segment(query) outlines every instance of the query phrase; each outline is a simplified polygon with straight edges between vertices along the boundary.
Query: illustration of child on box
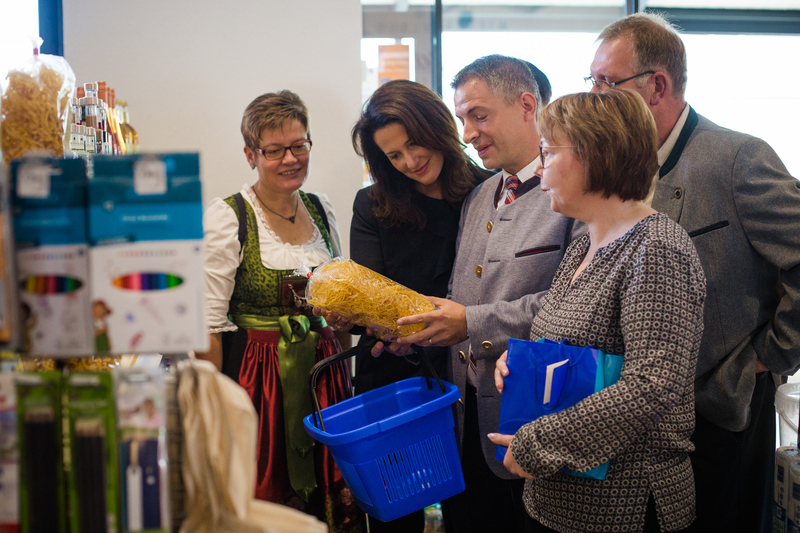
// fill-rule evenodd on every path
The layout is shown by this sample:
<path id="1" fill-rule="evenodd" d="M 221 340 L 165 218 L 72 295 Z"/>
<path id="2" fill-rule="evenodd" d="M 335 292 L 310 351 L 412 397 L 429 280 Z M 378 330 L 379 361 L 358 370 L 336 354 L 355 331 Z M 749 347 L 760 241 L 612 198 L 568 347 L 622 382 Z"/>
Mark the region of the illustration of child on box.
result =
<path id="1" fill-rule="evenodd" d="M 95 345 L 95 354 L 107 354 L 111 352 L 111 347 L 108 335 L 108 327 L 105 319 L 113 312 L 107 305 L 104 300 L 100 299 L 92 302 L 93 326 Z"/>

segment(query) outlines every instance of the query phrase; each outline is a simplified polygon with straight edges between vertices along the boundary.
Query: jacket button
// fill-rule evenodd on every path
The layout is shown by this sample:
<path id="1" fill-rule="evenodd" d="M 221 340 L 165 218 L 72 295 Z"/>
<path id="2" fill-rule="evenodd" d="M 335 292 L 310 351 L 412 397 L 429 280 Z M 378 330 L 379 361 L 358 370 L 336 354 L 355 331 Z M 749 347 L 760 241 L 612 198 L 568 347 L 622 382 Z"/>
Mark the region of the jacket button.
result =
<path id="1" fill-rule="evenodd" d="M 675 189 L 674 194 L 674 198 L 676 199 L 680 199 L 682 196 L 682 190 L 680 189 Z"/>
<path id="2" fill-rule="evenodd" d="M 488 341 L 483 341 L 482 343 L 482 347 L 483 347 L 485 351 L 490 351 L 493 347 L 493 346 L 492 342 Z"/>
<path id="3" fill-rule="evenodd" d="M 491 221 L 489 221 L 486 228 L 487 230 L 487 232 L 491 232 L 493 227 L 493 225 Z"/>
<path id="4" fill-rule="evenodd" d="M 480 277 L 482 274 L 482 267 L 483 266 L 479 265 L 475 267 L 475 272 L 478 277 Z"/>
<path id="5" fill-rule="evenodd" d="M 459 359 L 462 361 L 464 361 L 466 358 L 466 356 L 464 352 L 463 351 L 459 351 L 458 354 Z"/>

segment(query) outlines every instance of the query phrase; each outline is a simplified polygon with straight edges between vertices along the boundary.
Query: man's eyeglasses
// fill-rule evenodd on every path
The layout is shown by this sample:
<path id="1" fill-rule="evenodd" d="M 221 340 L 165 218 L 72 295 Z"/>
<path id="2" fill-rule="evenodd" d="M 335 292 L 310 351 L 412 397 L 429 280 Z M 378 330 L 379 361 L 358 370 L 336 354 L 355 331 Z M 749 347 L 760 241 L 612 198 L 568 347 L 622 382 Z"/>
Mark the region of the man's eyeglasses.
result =
<path id="1" fill-rule="evenodd" d="M 603 85 L 607 86 L 608 88 L 612 88 L 623 83 L 645 75 L 652 74 L 656 71 L 646 71 L 635 75 L 615 82 L 611 82 L 604 80 L 600 80 L 596 79 L 591 75 L 584 78 L 584 80 L 590 90 L 597 85 L 599 90 L 603 90 Z"/>
<path id="2" fill-rule="evenodd" d="M 548 155 L 550 155 L 548 151 L 549 149 L 558 148 L 574 148 L 574 146 L 557 146 L 551 145 L 547 146 L 539 145 L 540 159 L 542 168 L 545 168 L 545 160 Z"/>
<path id="3" fill-rule="evenodd" d="M 310 152 L 312 145 L 312 141 L 309 139 L 301 143 L 295 144 L 288 146 L 278 146 L 265 149 L 257 148 L 256 152 L 260 153 L 266 160 L 279 160 L 284 158 L 287 150 L 290 150 L 295 157 L 305 156 Z"/>

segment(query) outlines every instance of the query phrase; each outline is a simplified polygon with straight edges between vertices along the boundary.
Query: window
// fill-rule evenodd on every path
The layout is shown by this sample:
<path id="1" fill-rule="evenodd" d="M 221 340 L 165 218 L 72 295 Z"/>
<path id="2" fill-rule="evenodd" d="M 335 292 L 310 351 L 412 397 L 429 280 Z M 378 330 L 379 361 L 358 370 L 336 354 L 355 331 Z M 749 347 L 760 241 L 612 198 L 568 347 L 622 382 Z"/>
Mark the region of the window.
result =
<path id="1" fill-rule="evenodd" d="M 686 99 L 700 114 L 721 126 L 753 135 L 767 141 L 777 153 L 793 176 L 800 178 L 800 154 L 797 150 L 797 133 L 796 124 L 800 123 L 800 95 L 796 89 L 800 83 L 800 73 L 790 59 L 800 57 L 800 35 L 743 35 L 687 34 L 682 37 L 687 48 L 688 72 Z"/>
<path id="2" fill-rule="evenodd" d="M 762 138 L 774 148 L 794 176 L 800 177 L 800 154 L 793 145 L 800 113 L 800 96 L 796 91 L 800 75 L 791 60 L 800 56 L 800 2 L 795 0 L 684 0 L 543 0 L 532 6 L 530 0 L 441 0 L 439 6 L 432 0 L 363 0 L 364 37 L 416 38 L 416 80 L 436 90 L 436 77 L 440 77 L 442 98 L 452 110 L 453 93 L 448 84 L 458 70 L 476 58 L 493 52 L 515 56 L 535 63 L 550 78 L 554 98 L 568 93 L 586 90 L 582 78 L 587 75 L 594 52 L 596 36 L 607 24 L 624 16 L 633 5 L 664 12 L 681 28 L 688 55 L 687 101 L 700 113 L 720 125 Z M 433 56 L 437 25 L 441 27 L 441 72 L 425 72 L 438 62 Z M 442 7 L 440 21 L 435 20 L 437 7 Z"/>
<path id="3" fill-rule="evenodd" d="M 34 0 L 0 0 L 0 77 L 3 77 L 9 68 L 20 63 L 30 56 L 33 45 L 32 39 L 36 38 L 39 34 L 39 15 L 38 2 Z"/>
<path id="4" fill-rule="evenodd" d="M 415 39 L 412 37 L 402 38 L 403 39 L 385 38 L 362 38 L 361 43 L 362 77 L 362 101 L 366 101 L 369 97 L 378 87 L 381 81 L 380 76 L 381 59 L 380 54 L 382 47 L 399 44 L 408 47 L 408 79 L 416 82 Z"/>

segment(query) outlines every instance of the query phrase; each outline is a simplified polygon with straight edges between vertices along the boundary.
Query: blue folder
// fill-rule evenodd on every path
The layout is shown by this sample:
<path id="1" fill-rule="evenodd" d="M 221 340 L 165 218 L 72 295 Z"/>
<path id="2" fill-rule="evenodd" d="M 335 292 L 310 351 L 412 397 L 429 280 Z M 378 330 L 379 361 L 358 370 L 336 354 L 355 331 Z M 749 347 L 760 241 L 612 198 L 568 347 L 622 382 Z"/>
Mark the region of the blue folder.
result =
<path id="1" fill-rule="evenodd" d="M 619 379 L 624 357 L 605 353 L 591 346 L 585 347 L 570 346 L 563 341 L 558 343 L 548 339 L 533 341 L 510 339 L 508 345 L 507 365 L 510 373 L 505 379 L 500 414 L 499 433 L 513 435 L 524 425 L 546 415 L 556 413 L 577 403 L 594 393 L 614 383 Z M 608 462 L 587 472 L 575 472 L 562 467 L 561 473 L 596 479 L 605 479 L 608 468 Z M 495 459 L 503 461 L 507 447 L 497 446 Z"/>

